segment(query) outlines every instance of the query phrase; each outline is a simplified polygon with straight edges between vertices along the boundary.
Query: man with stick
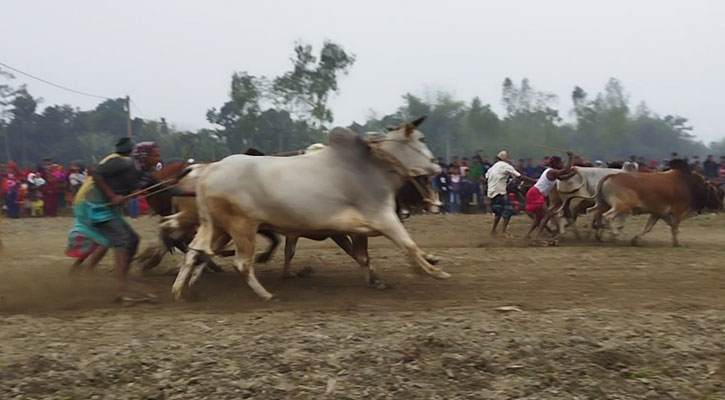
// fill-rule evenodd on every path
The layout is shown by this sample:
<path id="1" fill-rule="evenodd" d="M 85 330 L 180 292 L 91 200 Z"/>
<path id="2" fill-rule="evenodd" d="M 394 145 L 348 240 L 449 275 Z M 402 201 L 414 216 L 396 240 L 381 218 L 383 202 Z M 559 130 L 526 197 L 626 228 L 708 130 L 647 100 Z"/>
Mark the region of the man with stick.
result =
<path id="1" fill-rule="evenodd" d="M 108 247 L 112 247 L 114 251 L 118 288 L 118 299 L 123 300 L 130 299 L 126 294 L 127 276 L 130 262 L 136 253 L 140 237 L 123 218 L 120 206 L 127 200 L 142 194 L 153 188 L 160 187 L 164 190 L 169 189 L 171 195 L 194 195 L 193 192 L 182 191 L 174 187 L 163 187 L 165 183 L 160 183 L 151 175 L 160 159 L 160 150 L 154 142 L 142 142 L 135 146 L 129 138 L 122 138 L 115 145 L 116 151 L 102 160 L 92 171 L 90 176 L 79 190 L 74 201 L 75 224 L 69 235 L 69 246 L 67 254 L 78 258 L 81 263 L 85 258 L 90 256 L 88 269 L 92 269 L 102 257 Z M 75 267 L 81 267 L 77 261 Z"/>

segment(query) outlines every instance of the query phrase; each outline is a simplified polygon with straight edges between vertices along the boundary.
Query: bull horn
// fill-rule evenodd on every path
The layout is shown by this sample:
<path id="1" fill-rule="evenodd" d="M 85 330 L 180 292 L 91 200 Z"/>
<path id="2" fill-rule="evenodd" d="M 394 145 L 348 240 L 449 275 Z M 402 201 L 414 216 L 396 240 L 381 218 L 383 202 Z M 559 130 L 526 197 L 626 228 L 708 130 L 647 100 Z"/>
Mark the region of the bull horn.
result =
<path id="1" fill-rule="evenodd" d="M 423 116 L 411 122 L 410 124 L 417 128 L 419 125 L 423 123 L 426 118 L 426 116 Z"/>

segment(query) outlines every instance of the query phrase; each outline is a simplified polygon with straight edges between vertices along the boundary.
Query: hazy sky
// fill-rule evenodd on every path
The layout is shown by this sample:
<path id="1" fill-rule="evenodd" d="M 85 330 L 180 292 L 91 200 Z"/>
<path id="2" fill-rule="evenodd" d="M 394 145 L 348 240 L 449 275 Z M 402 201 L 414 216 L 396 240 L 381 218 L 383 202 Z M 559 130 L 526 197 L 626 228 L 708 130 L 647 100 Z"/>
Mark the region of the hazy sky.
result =
<path id="1" fill-rule="evenodd" d="M 295 1 L 195 1 L 1 0 L 0 5 L 0 61 L 63 85 L 109 97 L 130 95 L 144 118 L 165 117 L 181 128 L 193 129 L 206 126 L 205 110 L 227 101 L 231 72 L 244 70 L 255 75 L 275 76 L 289 69 L 293 44 L 298 38 L 319 47 L 324 39 L 331 39 L 358 56 L 349 76 L 340 79 L 340 94 L 331 101 L 336 123 L 362 122 L 372 109 L 381 115 L 392 112 L 401 104 L 401 95 L 409 91 L 420 95 L 427 89 L 449 91 L 462 100 L 478 96 L 500 110 L 501 83 L 506 76 L 518 81 L 527 76 L 536 88 L 559 95 L 559 109 L 567 113 L 571 106 L 569 95 L 576 84 L 591 94 L 601 91 L 609 76 L 620 79 L 630 94 L 633 108 L 642 99 L 658 114 L 678 114 L 689 118 L 701 140 L 709 141 L 725 137 L 725 96 L 725 1 L 596 1 L 394 1 L 299 0 Z M 27 83 L 32 94 L 45 98 L 44 105 L 67 103 L 90 109 L 99 101 L 62 91 L 18 75 L 15 83 Z"/>

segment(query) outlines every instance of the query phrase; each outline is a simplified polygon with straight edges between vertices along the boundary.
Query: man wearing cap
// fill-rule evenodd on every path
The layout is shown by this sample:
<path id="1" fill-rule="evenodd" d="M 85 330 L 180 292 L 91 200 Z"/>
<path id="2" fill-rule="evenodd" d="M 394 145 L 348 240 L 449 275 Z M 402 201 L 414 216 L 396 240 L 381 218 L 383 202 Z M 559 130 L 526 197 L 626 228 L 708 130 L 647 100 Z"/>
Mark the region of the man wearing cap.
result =
<path id="1" fill-rule="evenodd" d="M 78 191 L 74 201 L 75 224 L 69 235 L 68 255 L 77 258 L 82 262 L 86 257 L 91 256 L 87 269 L 91 269 L 102 257 L 108 247 L 113 247 L 115 255 L 115 268 L 117 275 L 119 294 L 121 300 L 125 299 L 126 284 L 129 265 L 137 250 L 140 237 L 123 219 L 120 207 L 130 194 L 142 188 L 155 184 L 157 180 L 151 175 L 160 159 L 159 147 L 153 142 L 142 142 L 135 146 L 129 138 L 122 138 L 115 145 L 115 152 L 105 158 L 91 171 L 90 176 Z M 170 195 L 193 195 L 193 192 L 185 192 L 175 188 L 170 188 Z"/>
<path id="2" fill-rule="evenodd" d="M 495 216 L 494 222 L 491 231 L 491 235 L 496 235 L 498 224 L 503 217 L 502 234 L 506 235 L 506 230 L 511 217 L 516 214 L 508 198 L 507 191 L 507 183 L 509 178 L 520 178 L 532 183 L 537 181 L 520 173 L 509 163 L 510 157 L 507 151 L 503 150 L 497 154 L 498 161 L 486 171 L 487 187 L 487 192 L 488 196 L 491 200 L 491 208 Z"/>

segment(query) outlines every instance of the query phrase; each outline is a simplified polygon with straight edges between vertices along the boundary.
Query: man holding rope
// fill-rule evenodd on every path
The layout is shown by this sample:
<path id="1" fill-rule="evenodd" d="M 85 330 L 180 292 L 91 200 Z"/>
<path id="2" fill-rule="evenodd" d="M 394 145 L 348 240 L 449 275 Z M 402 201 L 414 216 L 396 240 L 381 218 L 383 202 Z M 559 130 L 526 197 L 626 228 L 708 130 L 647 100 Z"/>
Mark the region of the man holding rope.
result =
<path id="1" fill-rule="evenodd" d="M 508 198 L 507 185 L 509 178 L 518 178 L 534 184 L 536 180 L 521 174 L 510 164 L 510 156 L 506 150 L 501 150 L 497 156 L 498 161 L 486 172 L 487 186 L 487 192 L 488 196 L 491 200 L 491 208 L 495 216 L 493 225 L 491 231 L 491 235 L 497 235 L 497 227 L 501 219 L 503 218 L 502 230 L 501 234 L 509 238 L 513 237 L 506 232 L 510 219 L 516 213 Z"/>
<path id="2" fill-rule="evenodd" d="M 145 192 L 144 188 L 163 186 L 149 173 L 155 170 L 161 156 L 158 146 L 153 142 L 142 142 L 135 146 L 129 138 L 122 138 L 115 145 L 116 151 L 102 160 L 93 170 L 76 195 L 74 203 L 75 224 L 69 235 L 69 247 L 66 254 L 79 259 L 73 267 L 78 268 L 87 257 L 92 256 L 86 268 L 91 269 L 99 262 L 108 247 L 113 247 L 115 255 L 115 267 L 118 284 L 118 299 L 125 300 L 127 277 L 130 263 L 136 253 L 140 237 L 123 218 L 120 206 L 127 200 Z M 194 195 L 194 193 L 181 190 L 175 187 L 167 187 L 171 195 Z"/>

